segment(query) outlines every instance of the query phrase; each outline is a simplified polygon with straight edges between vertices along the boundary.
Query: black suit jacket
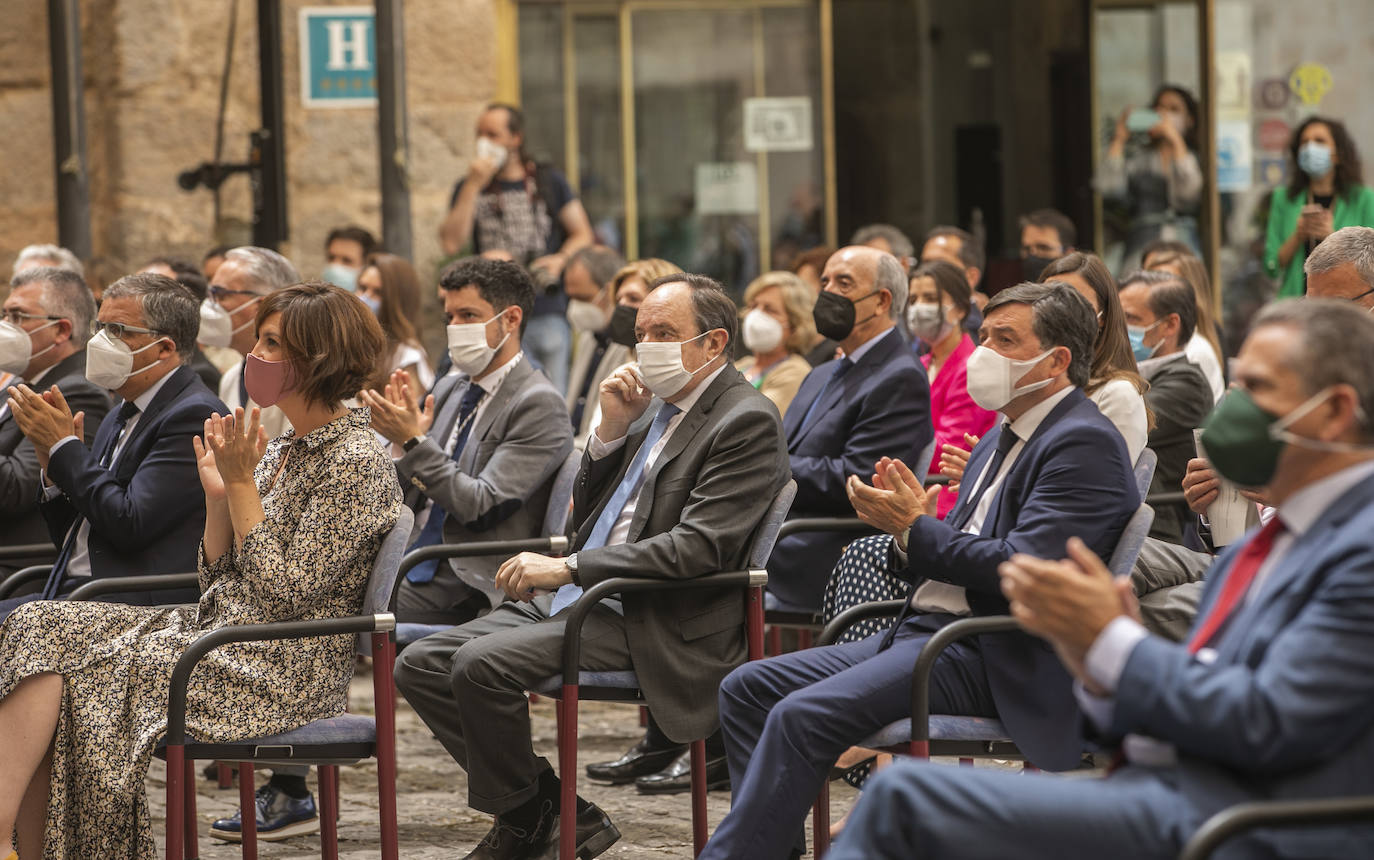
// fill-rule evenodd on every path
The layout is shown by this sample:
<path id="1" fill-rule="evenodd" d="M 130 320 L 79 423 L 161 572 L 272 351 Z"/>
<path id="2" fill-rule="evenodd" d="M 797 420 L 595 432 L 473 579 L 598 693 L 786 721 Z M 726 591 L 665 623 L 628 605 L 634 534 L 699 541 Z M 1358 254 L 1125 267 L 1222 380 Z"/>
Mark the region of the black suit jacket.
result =
<path id="1" fill-rule="evenodd" d="M 662 402 L 656 399 L 629 431 L 624 446 L 599 460 L 586 453 L 573 493 L 572 545 L 578 552 L 579 579 L 584 589 L 615 576 L 684 579 L 745 567 L 751 541 L 778 492 L 790 478 L 777 409 L 729 364 L 682 418 L 642 484 L 626 544 L 580 550 L 638 451 Z M 718 684 L 746 658 L 743 597 L 739 588 L 624 594 L 623 601 L 629 654 L 650 707 L 667 737 L 682 741 L 708 736 L 716 727 Z"/>
<path id="2" fill-rule="evenodd" d="M 49 542 L 49 532 L 39 511 L 40 466 L 33 446 L 22 433 L 11 412 L 7 409 L 0 421 L 0 546 L 14 546 Z M 89 444 L 109 410 L 111 399 L 108 392 L 85 378 L 85 350 L 80 350 L 55 365 L 34 388 L 45 390 L 56 384 L 73 413 L 84 412 L 85 442 Z M 9 567 L 17 569 L 40 559 L 9 561 Z M 8 399 L 8 392 L 0 389 L 0 405 Z"/>
<path id="3" fill-rule="evenodd" d="M 89 549 L 92 578 L 195 571 L 205 518 L 204 495 L 198 476 L 191 438 L 202 433 L 204 422 L 212 413 L 226 414 L 227 409 L 187 364 L 174 371 L 131 430 L 112 468 L 101 468 L 94 453 L 115 433 L 117 406 L 101 424 L 91 448 L 73 442 L 59 447 L 51 457 L 47 476 L 63 494 L 40 505 L 52 539 L 59 547 L 79 515 L 90 522 Z M 170 603 L 196 599 L 196 591 L 125 595 L 126 602 Z"/>
<path id="4" fill-rule="evenodd" d="M 1180 491 L 1188 460 L 1195 456 L 1196 447 L 1192 432 L 1201 425 L 1214 406 L 1211 388 L 1203 371 L 1180 354 L 1176 357 L 1149 369 L 1146 376 L 1150 386 L 1144 397 L 1155 417 L 1155 427 L 1149 434 L 1148 445 L 1157 455 L 1158 461 L 1151 485 L 1151 492 L 1176 493 Z M 1185 530 L 1190 528 L 1195 518 L 1184 502 L 1154 506 L 1156 514 L 1149 536 L 1175 544 L 1183 544 Z"/>
<path id="5" fill-rule="evenodd" d="M 836 384 L 827 387 L 838 361 L 823 363 L 807 376 L 787 411 L 785 426 L 790 465 L 799 488 L 789 518 L 855 516 L 844 486 L 849 475 L 859 475 L 867 482 L 876 462 L 884 455 L 902 460 L 915 470 L 918 455 L 934 436 L 930 412 L 930 392 L 927 374 L 895 327 L 882 337 Z M 768 564 L 770 592 L 788 605 L 820 611 L 825 586 L 844 547 L 854 536 L 829 533 L 808 533 L 780 540 Z M 819 396 L 809 423 L 803 422 Z"/>

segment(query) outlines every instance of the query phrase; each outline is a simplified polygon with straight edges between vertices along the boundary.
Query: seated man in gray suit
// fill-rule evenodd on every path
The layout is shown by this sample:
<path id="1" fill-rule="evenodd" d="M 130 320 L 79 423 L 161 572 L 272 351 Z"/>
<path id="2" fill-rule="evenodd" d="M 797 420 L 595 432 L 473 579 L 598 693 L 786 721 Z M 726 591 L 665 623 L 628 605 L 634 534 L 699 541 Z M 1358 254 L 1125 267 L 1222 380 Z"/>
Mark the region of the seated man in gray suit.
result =
<path id="1" fill-rule="evenodd" d="M 1251 801 L 1308 799 L 1374 793 L 1374 722 L 1374 541 L 1374 319 L 1352 303 L 1312 299 L 1274 303 L 1259 313 L 1236 361 L 1231 388 L 1205 423 L 1204 446 L 1219 475 L 1242 486 L 1265 486 L 1278 513 L 1223 554 L 1210 569 L 1196 622 L 1183 644 L 1146 633 L 1126 582 L 1117 582 L 1081 542 L 1071 541 L 1064 562 L 1017 556 L 1001 567 L 1001 585 L 1014 614 L 1028 630 L 1048 640 L 1077 680 L 1078 701 L 1100 740 L 1119 743 L 1126 762 L 1105 779 L 1074 779 L 914 764 L 889 767 L 871 781 L 830 858 L 1045 858 L 1086 857 L 1172 858 L 1208 818 L 1227 806 Z M 1366 824 L 1255 831 L 1230 841 L 1218 857 L 1374 857 L 1374 825 Z"/>
<path id="2" fill-rule="evenodd" d="M 572 445 L 572 432 L 561 395 L 521 352 L 520 339 L 534 303 L 534 288 L 527 273 L 513 263 L 475 258 L 450 265 L 439 277 L 447 319 L 451 361 L 460 372 L 443 377 L 421 408 L 405 390 L 405 374 L 394 375 L 386 396 L 376 391 L 364 392 L 362 400 L 372 409 L 372 427 L 404 451 L 396 465 L 408 502 L 418 513 L 414 548 L 442 543 L 533 538 L 541 535 L 552 484 Z M 506 596 L 492 583 L 503 557 L 486 557 L 428 561 L 409 570 L 397 596 L 397 611 L 402 621 L 458 625 L 490 610 Z"/>
<path id="3" fill-rule="evenodd" d="M 8 401 L 8 388 L 22 383 L 39 392 L 56 384 L 73 412 L 84 412 L 85 444 L 92 444 L 96 432 L 111 406 L 108 392 L 85 379 L 85 347 L 95 315 L 94 298 L 81 276 L 63 269 L 40 267 L 27 269 L 14 276 L 10 292 L 3 305 L 3 320 L 0 324 L 0 375 L 12 374 L 14 378 L 0 391 L 0 547 L 50 543 L 50 535 L 39 510 L 41 474 L 37 453 L 16 422 Z M 33 564 L 52 562 L 52 556 L 0 562 L 0 575 Z"/>
<path id="4" fill-rule="evenodd" d="M 556 856 L 559 782 L 547 762 L 533 754 L 525 689 L 560 671 L 564 612 L 586 588 L 616 576 L 684 580 L 745 565 L 752 537 L 790 473 L 777 410 L 727 360 L 738 322 L 737 308 L 716 282 L 703 276 L 676 274 L 659 279 L 639 310 L 636 323 L 638 364 L 618 370 L 598 387 L 602 419 L 592 437 L 575 486 L 571 555 L 563 560 L 525 552 L 502 565 L 496 580 L 512 598 L 486 617 L 423 639 L 407 648 L 397 663 L 396 685 L 469 776 L 469 805 L 497 817 L 493 829 L 467 857 L 512 859 Z M 705 737 L 717 727 L 716 689 L 727 672 L 745 660 L 744 607 L 739 589 L 632 593 L 593 608 L 582 632 L 582 667 L 586 670 L 635 670 L 664 733 L 676 743 Z M 578 799 L 577 856 L 587 859 L 603 852 L 620 834 L 598 807 Z"/>

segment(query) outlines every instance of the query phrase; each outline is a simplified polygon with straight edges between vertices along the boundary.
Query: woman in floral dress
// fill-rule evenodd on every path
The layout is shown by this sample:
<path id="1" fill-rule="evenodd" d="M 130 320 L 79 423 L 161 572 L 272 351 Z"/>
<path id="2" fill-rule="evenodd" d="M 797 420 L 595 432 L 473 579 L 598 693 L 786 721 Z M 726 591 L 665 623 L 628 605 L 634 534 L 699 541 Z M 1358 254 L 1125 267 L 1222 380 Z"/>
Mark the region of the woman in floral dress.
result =
<path id="1" fill-rule="evenodd" d="M 298 284 L 264 298 L 257 317 L 258 339 L 244 374 L 251 398 L 260 405 L 280 405 L 296 429 L 268 443 L 257 413 L 212 418 L 195 444 L 208 511 L 199 569 L 202 597 L 196 606 L 146 607 L 80 602 L 34 602 L 19 608 L 0 628 L 0 834 L 0 853 L 13 828 L 22 858 L 156 858 L 144 786 L 151 755 L 165 729 L 167 692 L 173 666 L 190 641 L 220 626 L 346 616 L 360 612 L 369 573 L 384 537 L 397 520 L 401 496 L 393 466 L 368 429 L 368 410 L 342 406 L 373 374 L 386 342 L 374 317 L 356 297 L 326 284 Z M 202 742 L 228 742 L 276 734 L 342 712 L 353 661 L 353 637 L 336 636 L 281 642 L 229 644 L 212 652 L 193 673 L 188 694 L 187 732 Z"/>

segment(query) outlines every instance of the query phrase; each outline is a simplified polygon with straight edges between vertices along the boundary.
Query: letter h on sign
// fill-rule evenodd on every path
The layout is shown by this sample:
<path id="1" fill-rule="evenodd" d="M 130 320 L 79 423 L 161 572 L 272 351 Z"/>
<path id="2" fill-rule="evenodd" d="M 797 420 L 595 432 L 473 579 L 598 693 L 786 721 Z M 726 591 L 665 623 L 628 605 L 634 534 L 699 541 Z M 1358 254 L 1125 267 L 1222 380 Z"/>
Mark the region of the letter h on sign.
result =
<path id="1" fill-rule="evenodd" d="M 302 100 L 305 107 L 372 107 L 376 106 L 375 31 L 374 9 L 370 7 L 317 6 L 303 8 L 299 11 Z"/>

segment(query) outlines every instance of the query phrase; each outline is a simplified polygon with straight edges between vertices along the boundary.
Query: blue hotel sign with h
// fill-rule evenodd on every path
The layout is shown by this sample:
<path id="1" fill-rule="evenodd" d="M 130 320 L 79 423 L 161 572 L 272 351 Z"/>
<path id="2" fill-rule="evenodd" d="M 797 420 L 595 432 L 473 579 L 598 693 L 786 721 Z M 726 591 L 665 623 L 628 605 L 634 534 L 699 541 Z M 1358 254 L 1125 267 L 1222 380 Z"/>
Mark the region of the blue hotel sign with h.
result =
<path id="1" fill-rule="evenodd" d="M 342 107 L 375 107 L 377 94 L 374 8 L 370 7 L 325 6 L 301 8 L 299 16 L 302 102 L 308 108 Z"/>

